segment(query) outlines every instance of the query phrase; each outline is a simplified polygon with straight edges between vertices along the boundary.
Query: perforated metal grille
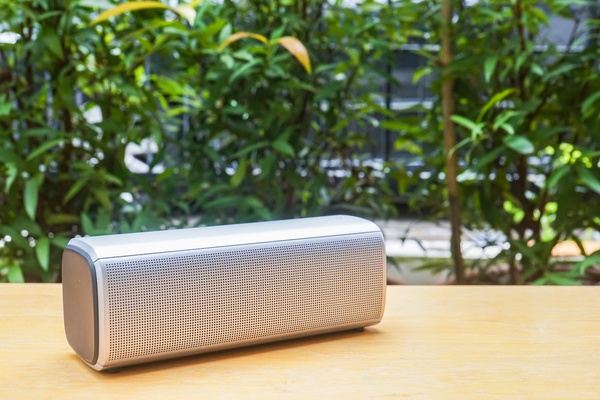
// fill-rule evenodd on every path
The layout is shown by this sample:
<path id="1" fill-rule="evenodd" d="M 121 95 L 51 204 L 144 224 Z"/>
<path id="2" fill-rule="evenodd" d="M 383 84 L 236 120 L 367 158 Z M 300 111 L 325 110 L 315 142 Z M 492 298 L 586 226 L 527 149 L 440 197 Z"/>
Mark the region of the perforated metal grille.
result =
<path id="1" fill-rule="evenodd" d="M 331 240 L 326 238 L 315 241 L 296 241 L 292 244 L 270 246 L 262 248 L 239 246 L 209 252 L 203 251 L 179 256 L 167 257 L 129 259 L 125 262 L 114 260 L 105 262 L 108 291 L 109 347 L 109 361 L 119 360 L 200 347 L 377 319 L 382 311 L 384 271 L 383 244 L 380 236 L 367 237 Z"/>

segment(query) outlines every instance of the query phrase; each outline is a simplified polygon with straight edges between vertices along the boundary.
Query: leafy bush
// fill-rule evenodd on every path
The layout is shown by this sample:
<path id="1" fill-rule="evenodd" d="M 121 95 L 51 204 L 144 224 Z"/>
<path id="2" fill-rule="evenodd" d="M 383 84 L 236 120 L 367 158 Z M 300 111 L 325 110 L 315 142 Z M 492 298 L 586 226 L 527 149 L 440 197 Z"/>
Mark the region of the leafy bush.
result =
<path id="1" fill-rule="evenodd" d="M 600 51 L 596 31 L 598 20 L 582 20 L 581 6 L 569 6 L 569 2 L 555 1 L 541 3 L 531 0 L 518 0 L 509 4 L 501 1 L 481 2 L 459 9 L 454 28 L 455 60 L 447 67 L 456 80 L 456 115 L 452 118 L 461 128 L 460 141 L 455 150 L 460 153 L 463 221 L 469 228 L 483 228 L 501 232 L 500 241 L 488 244 L 499 245 L 508 242 L 496 258 L 487 263 L 474 264 L 483 273 L 491 266 L 508 265 L 507 280 L 514 283 L 530 282 L 563 284 L 578 283 L 590 262 L 580 264 L 575 268 L 565 271 L 552 262 L 551 251 L 559 241 L 574 240 L 583 251 L 580 240 L 582 232 L 588 229 L 598 230 L 600 225 L 598 196 L 600 189 L 599 113 L 600 83 L 597 62 Z M 414 203 L 444 213 L 445 198 L 438 181 L 444 174 L 443 157 L 438 144 L 441 140 L 441 105 L 437 101 L 427 113 L 423 128 L 411 127 L 402 139 L 422 140 L 425 169 L 431 175 L 430 179 L 414 183 L 420 186 L 413 199 Z M 548 19 L 557 16 L 573 21 L 573 30 L 565 48 L 560 48 L 550 38 Z M 438 77 L 432 88 L 439 97 L 441 77 L 446 72 L 439 67 L 436 55 L 421 51 L 431 61 L 417 76 L 431 73 Z M 428 43 L 439 43 L 439 20 L 431 18 L 424 20 Z M 438 2 L 421 2 L 423 15 L 432 15 L 437 12 Z M 405 125 L 411 120 L 401 119 Z"/>
<path id="2" fill-rule="evenodd" d="M 543 3 L 528 0 L 479 2 L 458 8 L 453 30 L 454 61 L 443 69 L 434 50 L 440 41 L 439 2 L 398 0 L 385 3 L 367 0 L 352 7 L 322 0 L 266 2 L 194 2 L 178 7 L 137 2 L 116 7 L 114 1 L 0 1 L 0 29 L 13 34 L 14 43 L 0 43 L 0 280 L 57 280 L 61 251 L 71 236 L 346 212 L 382 218 L 394 214 L 388 178 L 393 178 L 413 209 L 437 218 L 447 214 L 440 97 L 443 75 L 456 78 L 456 116 L 461 141 L 455 150 L 460 158 L 463 221 L 466 226 L 502 233 L 488 244 L 507 244 L 495 259 L 471 266 L 483 276 L 493 267 L 507 266 L 506 282 L 577 283 L 600 256 L 594 255 L 570 270 L 552 263 L 551 250 L 560 241 L 573 240 L 581 247 L 582 231 L 598 229 L 600 183 L 598 138 L 600 92 L 597 63 L 599 51 L 596 19 L 582 21 L 579 6 L 556 0 Z M 385 84 L 400 85 L 387 68 L 408 38 L 423 46 L 418 53 L 429 61 L 415 76 L 417 80 L 429 75 L 435 99 L 432 107 L 419 106 L 396 115 L 385 106 L 390 96 Z M 402 162 L 378 165 L 367 161 L 372 131 L 376 128 L 401 131 L 395 146 L 422 159 L 420 170 L 410 171 Z M 155 143 L 158 150 L 149 156 L 149 172 L 133 175 L 124 162 L 127 145 Z M 558 15 L 574 22 L 575 29 L 566 49 L 549 40 L 548 18 Z M 101 11 L 114 10 L 95 21 Z"/>
<path id="3" fill-rule="evenodd" d="M 165 46 L 179 46 L 172 49 L 179 57 L 163 61 L 161 67 L 170 73 L 152 76 L 156 95 L 166 112 L 162 114 L 164 125 L 172 127 L 173 134 L 164 137 L 164 149 L 174 149 L 175 159 L 165 161 L 170 167 L 157 179 L 161 180 L 173 174 L 179 177 L 171 191 L 181 191 L 180 211 L 185 215 L 198 215 L 205 224 L 348 212 L 365 215 L 389 215 L 391 196 L 385 186 L 384 172 L 363 163 L 360 149 L 369 143 L 368 128 L 377 122 L 376 115 L 382 111 L 381 92 L 373 81 L 377 74 L 377 63 L 391 52 L 391 42 L 399 40 L 396 34 L 385 41 L 379 38 L 383 31 L 392 29 L 395 13 L 374 3 L 355 9 L 327 5 L 326 1 L 309 1 L 302 3 L 225 2 L 223 6 L 205 5 L 199 11 L 201 19 L 191 30 L 161 31 L 155 39 Z M 239 31 L 259 34 L 275 42 L 284 35 L 299 38 L 310 51 L 315 70 L 310 76 L 291 55 L 278 46 L 266 45 L 250 38 L 236 42 L 225 48 L 219 45 L 231 34 Z M 382 14 L 372 14 L 373 6 L 387 10 Z"/>
<path id="4" fill-rule="evenodd" d="M 3 78 L 0 82 L 0 181 L 0 277 L 11 281 L 32 280 L 56 281 L 59 268 L 61 250 L 72 235 L 85 233 L 81 228 L 82 222 L 100 211 L 110 219 L 117 216 L 119 195 L 123 189 L 134 185 L 133 178 L 123 163 L 126 143 L 161 131 L 153 115 L 158 108 L 150 92 L 140 85 L 135 54 L 124 55 L 114 43 L 114 32 L 111 28 L 99 29 L 90 26 L 90 8 L 67 1 L 12 2 L 3 0 L 0 4 L 0 15 L 4 30 L 12 32 L 16 43 L 0 43 L 0 66 Z M 101 121 L 92 121 L 86 114 L 90 112 L 100 113 Z"/>
<path id="5" fill-rule="evenodd" d="M 400 9 L 367 2 L 352 10 L 320 1 L 269 3 L 249 2 L 195 5 L 192 13 L 187 9 L 145 9 L 116 16 L 107 22 L 90 23 L 99 10 L 111 7 L 109 2 L 73 1 L 0 1 L 1 29 L 14 33 L 15 43 L 0 43 L 0 186 L 0 280 L 57 280 L 59 275 L 61 250 L 72 235 L 133 231 L 166 226 L 220 223 L 341 212 L 386 216 L 392 212 L 391 197 L 384 180 L 385 169 L 367 165 L 358 151 L 370 141 L 365 132 L 385 110 L 374 78 L 383 75 L 378 64 L 401 38 L 393 25 Z M 131 174 L 124 162 L 126 145 L 151 139 L 159 145 L 150 170 L 165 169 L 159 174 Z M 314 72 L 310 76 L 292 56 L 274 43 L 284 36 L 298 37 L 309 49 Z M 248 38 L 221 47 L 231 34 L 245 31 L 274 40 L 266 44 Z M 295 42 L 289 40 L 281 45 L 291 50 Z"/>

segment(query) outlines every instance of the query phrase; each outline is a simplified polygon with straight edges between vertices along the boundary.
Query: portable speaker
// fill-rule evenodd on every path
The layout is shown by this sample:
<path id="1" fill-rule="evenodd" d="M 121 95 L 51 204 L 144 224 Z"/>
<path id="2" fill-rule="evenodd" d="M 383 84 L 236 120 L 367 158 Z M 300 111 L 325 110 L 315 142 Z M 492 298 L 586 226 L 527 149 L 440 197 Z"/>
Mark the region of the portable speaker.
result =
<path id="1" fill-rule="evenodd" d="M 385 255 L 383 235 L 374 223 L 352 216 L 322 217 L 213 227 L 76 238 L 71 240 L 64 251 L 62 265 L 64 324 L 68 342 L 78 355 L 94 369 L 99 370 L 235 347 L 374 325 L 382 319 L 385 296 Z"/>

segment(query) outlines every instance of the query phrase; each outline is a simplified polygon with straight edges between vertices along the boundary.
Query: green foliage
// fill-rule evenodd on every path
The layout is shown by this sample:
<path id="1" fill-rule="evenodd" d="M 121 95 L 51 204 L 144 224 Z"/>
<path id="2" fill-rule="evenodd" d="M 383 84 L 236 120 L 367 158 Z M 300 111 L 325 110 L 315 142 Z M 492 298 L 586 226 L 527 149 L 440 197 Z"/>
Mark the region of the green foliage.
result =
<path id="1" fill-rule="evenodd" d="M 210 224 L 344 212 L 385 216 L 392 212 L 391 197 L 381 173 L 364 164 L 357 154 L 369 141 L 365 131 L 376 122 L 375 116 L 381 109 L 375 90 L 376 67 L 379 60 L 389 55 L 396 36 L 384 41 L 380 39 L 381 33 L 391 29 L 397 10 L 390 8 L 384 13 L 375 16 L 368 7 L 377 6 L 371 2 L 352 10 L 334 5 L 325 13 L 326 1 L 310 1 L 303 3 L 261 4 L 253 2 L 226 2 L 222 5 L 204 4 L 199 7 L 196 24 L 186 29 L 162 26 L 154 32 L 153 43 L 160 43 L 160 48 L 153 47 L 161 60 L 160 70 L 149 76 L 149 85 L 164 112 L 160 114 L 161 122 L 171 133 L 162 137 L 162 149 L 173 149 L 160 155 L 170 167 L 165 173 L 176 175 L 177 179 L 163 179 L 160 190 L 153 191 L 153 197 L 171 196 L 173 192 L 182 193 L 174 205 L 184 217 L 200 216 L 202 223 Z M 290 37 L 299 39 L 310 52 L 312 67 L 304 61 Z M 131 47 L 141 38 L 125 28 L 119 35 L 132 38 Z M 283 52 L 276 42 L 288 50 Z M 258 40 L 238 40 L 247 37 Z"/>
<path id="2" fill-rule="evenodd" d="M 439 98 L 442 76 L 455 76 L 456 112 L 452 118 L 458 128 L 463 221 L 467 227 L 500 231 L 508 243 L 494 261 L 472 264 L 481 273 L 504 264 L 509 267 L 508 281 L 547 284 L 578 284 L 588 268 L 598 263 L 597 253 L 568 270 L 552 264 L 551 251 L 558 241 L 574 240 L 581 249 L 580 232 L 599 229 L 600 96 L 598 20 L 580 21 L 577 6 L 560 0 L 541 3 L 529 0 L 479 2 L 469 6 L 458 4 L 453 34 L 455 60 L 443 70 L 434 46 L 440 43 L 440 9 L 437 1 L 364 1 L 350 8 L 340 1 L 190 2 L 174 8 L 163 3 L 74 0 L 0 1 L 0 25 L 15 36 L 15 43 L 0 43 L 0 281 L 58 280 L 62 248 L 75 235 L 138 231 L 151 228 L 237 222 L 345 212 L 383 218 L 394 213 L 388 178 L 393 178 L 413 209 L 436 218 L 446 215 L 445 172 Z M 414 76 L 415 81 L 429 77 L 435 98 L 432 108 L 419 105 L 396 114 L 385 108 L 385 82 L 398 86 L 398 81 L 384 69 L 408 40 L 426 45 L 417 52 L 428 61 Z M 423 161 L 415 172 L 404 161 L 375 168 L 363 156 L 372 139 L 367 135 L 374 127 L 400 132 L 395 147 Z M 151 139 L 158 147 L 148 174 L 132 174 L 124 163 L 126 146 Z M 574 20 L 575 30 L 565 50 L 548 39 L 547 22 L 552 15 Z"/>
<path id="3" fill-rule="evenodd" d="M 509 266 L 511 282 L 570 284 L 577 282 L 585 274 L 585 268 L 574 268 L 571 272 L 558 271 L 551 258 L 551 250 L 560 240 L 578 240 L 585 229 L 598 230 L 600 179 L 599 167 L 600 116 L 598 112 L 600 84 L 597 62 L 600 52 L 596 28 L 599 20 L 581 21 L 577 7 L 563 1 L 544 1 L 545 13 L 536 0 L 518 0 L 510 3 L 500 1 L 478 2 L 474 5 L 458 7 L 458 14 L 453 28 L 455 56 L 447 71 L 456 78 L 456 115 L 452 118 L 459 128 L 459 143 L 456 148 L 460 158 L 463 220 L 467 227 L 492 229 L 503 233 L 510 246 L 501 251 L 494 263 Z M 443 171 L 443 156 L 438 150 L 441 139 L 441 107 L 437 101 L 426 114 L 424 131 L 420 129 L 409 130 L 401 140 L 420 140 L 424 148 L 417 156 L 427 156 L 424 170 L 433 171 L 431 179 L 413 183 L 420 186 L 412 200 L 413 204 L 427 207 L 440 215 L 445 212 L 446 200 L 437 179 Z M 574 22 L 574 28 L 566 48 L 560 48 L 548 39 L 548 19 L 558 15 Z M 432 32 L 426 42 L 439 43 L 439 21 L 434 17 L 423 20 L 425 32 Z M 425 71 L 439 77 L 444 75 L 434 53 L 421 52 L 430 60 Z M 422 2 L 418 4 L 424 16 L 437 13 L 438 2 Z M 431 87 L 439 97 L 440 80 Z"/>
<path id="4" fill-rule="evenodd" d="M 16 43 L 0 43 L 0 280 L 58 280 L 61 252 L 71 236 L 133 231 L 175 225 L 209 224 L 343 212 L 386 216 L 393 212 L 390 193 L 385 184 L 384 171 L 366 165 L 358 154 L 370 142 L 365 132 L 385 112 L 377 86 L 384 74 L 378 65 L 402 39 L 402 31 L 397 29 L 401 8 L 367 1 L 353 10 L 323 1 L 289 2 L 195 2 L 176 9 L 145 1 L 128 10 L 126 6 L 114 7 L 115 1 L 0 1 L 0 19 L 3 29 L 15 33 Z M 127 144 L 140 142 L 151 138 L 160 148 L 151 165 L 165 167 L 161 174 L 134 175 L 123 162 Z M 236 32 L 249 32 L 268 39 L 265 43 L 249 40 L 227 41 Z M 91 112 L 101 115 L 100 119 L 89 118 Z"/>
<path id="5" fill-rule="evenodd" d="M 109 27 L 93 27 L 89 25 L 91 10 L 86 2 L 56 1 L 0 1 L 0 21 L 18 38 L 15 43 L 0 44 L 0 174 L 0 280 L 18 281 L 29 280 L 53 281 L 57 279 L 61 252 L 70 237 L 88 232 L 82 230 L 80 215 L 94 215 L 100 210 L 116 218 L 120 209 L 117 200 L 121 191 L 135 188 L 134 179 L 124 165 L 123 154 L 127 143 L 162 131 L 153 116 L 158 108 L 150 92 L 137 82 L 135 74 L 127 67 L 141 55 L 135 53 L 123 54 L 114 40 L 114 30 Z M 102 122 L 88 122 L 85 113 L 96 109 L 103 117 Z"/>

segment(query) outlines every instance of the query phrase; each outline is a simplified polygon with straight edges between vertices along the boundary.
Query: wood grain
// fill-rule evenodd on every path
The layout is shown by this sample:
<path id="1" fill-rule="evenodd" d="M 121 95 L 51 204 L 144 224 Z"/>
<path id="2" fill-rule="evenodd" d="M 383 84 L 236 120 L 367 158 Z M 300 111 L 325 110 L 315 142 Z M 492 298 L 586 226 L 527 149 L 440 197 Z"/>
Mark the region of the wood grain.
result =
<path id="1" fill-rule="evenodd" d="M 59 284 L 0 284 L 0 398 L 45 399 L 61 399 L 122 398 L 126 399 L 265 398 L 358 399 L 385 398 L 446 399 L 600 399 L 600 315 L 593 306 L 600 303 L 600 291 L 594 287 L 409 287 L 401 286 L 389 287 L 386 312 L 383 323 L 362 332 L 346 332 L 203 355 L 127 368 L 116 374 L 99 373 L 84 365 L 69 347 L 64 336 L 62 321 L 61 289 Z"/>

